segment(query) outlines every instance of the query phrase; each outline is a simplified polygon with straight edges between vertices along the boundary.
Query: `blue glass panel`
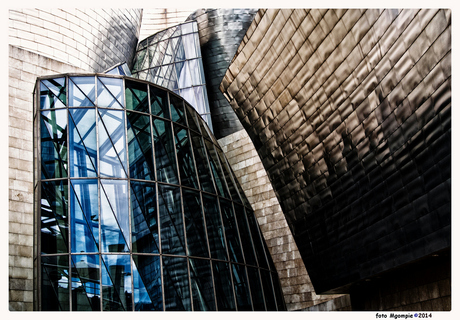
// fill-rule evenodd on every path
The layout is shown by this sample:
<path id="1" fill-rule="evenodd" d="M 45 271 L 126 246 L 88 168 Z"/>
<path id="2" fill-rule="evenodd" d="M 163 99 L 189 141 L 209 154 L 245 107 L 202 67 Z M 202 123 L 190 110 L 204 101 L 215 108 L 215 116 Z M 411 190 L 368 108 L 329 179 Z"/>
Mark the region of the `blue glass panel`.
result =
<path id="1" fill-rule="evenodd" d="M 214 297 L 214 293 L 211 270 L 210 264 L 210 260 L 196 259 L 190 259 L 190 278 L 192 291 L 193 303 L 193 311 L 216 311 L 216 305 Z"/>
<path id="2" fill-rule="evenodd" d="M 180 88 L 187 88 L 192 86 L 192 80 L 191 71 L 187 62 L 188 61 L 183 61 L 185 62 L 177 63 L 176 66 L 176 70 L 178 86 Z"/>
<path id="3" fill-rule="evenodd" d="M 266 270 L 260 269 L 263 287 L 267 308 L 268 311 L 277 311 L 274 295 L 272 283 L 270 276 L 270 272 Z"/>
<path id="4" fill-rule="evenodd" d="M 155 157 L 157 180 L 169 183 L 178 184 L 178 177 L 174 146 L 174 140 L 173 140 L 171 124 L 169 121 L 160 120 L 155 118 L 153 121 L 153 132 L 155 148 Z"/>
<path id="5" fill-rule="evenodd" d="M 177 155 L 179 172 L 180 172 L 181 184 L 187 186 L 197 189 L 199 188 L 192 151 L 189 136 L 187 130 L 184 128 L 175 124 L 174 125 L 174 132 L 176 147 L 176 151 Z"/>
<path id="6" fill-rule="evenodd" d="M 235 211 L 235 215 L 241 240 L 244 245 L 242 246 L 243 248 L 246 264 L 251 265 L 257 266 L 257 264 L 253 247 L 253 243 L 251 237 L 248 224 L 246 219 L 246 215 L 244 209 L 244 207 L 237 204 L 234 204 Z"/>
<path id="7" fill-rule="evenodd" d="M 183 196 L 184 216 L 186 228 L 187 242 L 188 255 L 204 257 L 209 257 L 208 247 L 206 237 L 206 233 L 203 214 L 199 192 L 191 191 L 193 190 L 183 189 Z"/>
<path id="8" fill-rule="evenodd" d="M 43 256 L 41 259 L 41 284 L 40 288 L 41 292 L 41 296 L 46 298 L 42 300 L 42 311 L 69 311 L 70 307 L 69 300 L 69 261 L 68 256 Z"/>
<path id="9" fill-rule="evenodd" d="M 133 267 L 134 295 L 135 310 L 146 311 L 163 311 L 163 304 L 161 282 L 161 271 L 160 258 L 159 256 L 133 255 L 134 264 Z"/>
<path id="10" fill-rule="evenodd" d="M 42 111 L 41 114 L 40 131 L 41 135 L 40 140 L 41 151 L 42 175 L 42 179 L 60 178 L 67 177 L 67 110 L 57 110 L 55 111 Z"/>
<path id="11" fill-rule="evenodd" d="M 109 107 L 119 109 L 123 108 L 124 99 L 123 94 L 123 80 L 118 78 L 112 78 L 98 77 L 98 90 L 97 105 L 100 107 Z"/>
<path id="12" fill-rule="evenodd" d="M 100 282 L 99 255 L 72 255 L 72 288 L 71 286 L 72 294 L 72 311 L 100 311 Z"/>
<path id="13" fill-rule="evenodd" d="M 125 83 L 126 104 L 126 108 L 130 110 L 135 110 L 143 112 L 149 112 L 148 105 L 148 101 L 147 84 L 126 80 Z"/>
<path id="14" fill-rule="evenodd" d="M 131 181 L 131 202 L 132 224 L 132 230 L 133 252 L 153 253 L 159 253 L 158 243 L 159 245 L 157 214 L 156 205 L 157 201 L 155 187 L 155 183 L 145 182 Z"/>
<path id="15" fill-rule="evenodd" d="M 221 169 L 217 154 L 212 143 L 206 139 L 204 139 L 207 152 L 211 168 L 213 173 L 214 179 L 216 185 L 220 195 L 226 198 L 230 198 L 230 197 Z"/>
<path id="16" fill-rule="evenodd" d="M 220 199 L 220 201 L 222 216 L 228 248 L 229 253 L 231 261 L 242 263 L 244 263 L 243 257 L 241 249 L 241 244 L 239 239 L 238 232 L 236 225 L 234 213 L 231 201 Z"/>
<path id="17" fill-rule="evenodd" d="M 162 253 L 172 254 L 185 255 L 185 248 L 184 227 L 182 218 L 180 189 L 177 187 L 168 186 L 158 184 L 158 195 L 159 211 L 161 231 L 161 243 Z"/>
<path id="18" fill-rule="evenodd" d="M 102 255 L 102 297 L 103 301 L 102 305 L 104 311 L 132 311 L 132 297 L 130 255 Z"/>
<path id="19" fill-rule="evenodd" d="M 216 191 L 212 179 L 211 170 L 210 172 L 209 164 L 206 153 L 203 140 L 201 135 L 194 133 L 196 132 L 191 131 L 192 141 L 192 148 L 194 152 L 201 188 L 205 191 L 216 194 Z"/>
<path id="20" fill-rule="evenodd" d="M 188 275 L 187 260 L 186 258 L 166 256 L 163 256 L 163 267 L 164 287 L 165 309 L 167 311 L 187 311 L 191 310 L 190 292 Z"/>
<path id="21" fill-rule="evenodd" d="M 205 215 L 209 245 L 211 253 L 211 257 L 217 259 L 223 260 L 227 260 L 226 246 L 225 243 L 224 232 L 218 207 L 217 198 L 215 197 L 203 194 L 203 203 Z"/>
<path id="22" fill-rule="evenodd" d="M 169 95 L 170 99 L 171 119 L 174 121 L 184 125 L 186 125 L 183 100 L 171 94 Z"/>
<path id="23" fill-rule="evenodd" d="M 65 107 L 66 103 L 66 93 L 65 78 L 55 78 L 57 79 L 42 80 L 40 83 L 40 109 L 58 108 Z"/>
<path id="24" fill-rule="evenodd" d="M 111 177 L 126 178 L 126 149 L 124 113 L 123 111 L 115 111 L 104 109 L 98 109 L 99 117 L 99 163 L 100 175 L 104 177 Z"/>
<path id="25" fill-rule="evenodd" d="M 252 309 L 250 298 L 249 294 L 248 283 L 244 266 L 237 264 L 232 264 L 232 271 L 233 281 L 236 298 L 238 311 L 251 311 Z"/>
<path id="26" fill-rule="evenodd" d="M 248 277 L 251 291 L 251 295 L 254 309 L 254 311 L 265 311 L 264 299 L 258 269 L 249 267 L 247 267 Z"/>
<path id="27" fill-rule="evenodd" d="M 235 303 L 234 293 L 233 292 L 229 267 L 229 264 L 225 262 L 212 261 L 216 296 L 217 304 L 218 311 L 231 311 L 236 310 Z"/>
<path id="28" fill-rule="evenodd" d="M 69 109 L 69 155 L 70 177 L 97 177 L 97 146 L 95 109 Z"/>
<path id="29" fill-rule="evenodd" d="M 94 106 L 95 100 L 95 77 L 91 76 L 92 77 L 71 77 L 69 80 L 69 106 L 71 107 Z"/>
<path id="30" fill-rule="evenodd" d="M 153 154 L 151 136 L 150 117 L 136 113 L 131 112 L 127 112 L 127 126 L 129 166 L 130 177 L 135 179 L 150 180 L 154 180 L 154 173 Z"/>
<path id="31" fill-rule="evenodd" d="M 41 188 L 41 197 L 40 201 L 41 205 L 41 222 L 40 226 L 41 230 L 40 234 L 41 240 L 41 252 L 45 254 L 60 253 L 64 253 L 68 252 L 68 213 L 68 189 L 67 180 L 62 180 L 60 181 L 50 181 L 48 182 L 42 181 Z"/>
<path id="32" fill-rule="evenodd" d="M 170 119 L 170 114 L 169 110 L 167 92 L 153 86 L 149 86 L 150 90 L 150 94 L 151 112 L 154 115 L 168 119 Z"/>
<path id="33" fill-rule="evenodd" d="M 98 185 L 96 179 L 91 179 L 89 180 L 71 180 L 71 195 L 70 199 L 71 221 L 71 228 L 72 232 L 71 237 L 71 244 L 72 252 L 98 252 L 99 234 L 98 194 Z"/>
<path id="34" fill-rule="evenodd" d="M 101 244 L 102 252 L 124 252 L 128 251 L 129 227 L 128 198 L 127 181 L 119 180 L 101 180 L 101 191 L 100 195 L 101 201 Z"/>

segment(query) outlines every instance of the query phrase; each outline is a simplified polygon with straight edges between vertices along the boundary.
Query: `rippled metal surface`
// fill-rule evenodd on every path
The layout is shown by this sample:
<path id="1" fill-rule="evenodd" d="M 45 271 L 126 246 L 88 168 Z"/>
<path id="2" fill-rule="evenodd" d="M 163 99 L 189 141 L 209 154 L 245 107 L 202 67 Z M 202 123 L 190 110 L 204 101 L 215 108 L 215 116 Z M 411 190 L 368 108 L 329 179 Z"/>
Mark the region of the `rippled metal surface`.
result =
<path id="1" fill-rule="evenodd" d="M 451 14 L 449 10 L 347 10 L 343 9 L 287 10 L 261 10 L 249 29 L 250 33 L 241 45 L 222 82 L 221 87 L 254 143 L 271 180 L 317 293 L 324 293 L 426 257 L 451 246 Z"/>
<path id="2" fill-rule="evenodd" d="M 205 74 L 214 133 L 217 139 L 227 136 L 242 129 L 241 124 L 227 101 L 220 91 L 219 88 L 220 83 L 236 51 L 255 15 L 257 11 L 256 9 L 200 9 L 193 13 L 187 20 L 196 20 L 198 24 L 202 56 L 205 67 Z"/>

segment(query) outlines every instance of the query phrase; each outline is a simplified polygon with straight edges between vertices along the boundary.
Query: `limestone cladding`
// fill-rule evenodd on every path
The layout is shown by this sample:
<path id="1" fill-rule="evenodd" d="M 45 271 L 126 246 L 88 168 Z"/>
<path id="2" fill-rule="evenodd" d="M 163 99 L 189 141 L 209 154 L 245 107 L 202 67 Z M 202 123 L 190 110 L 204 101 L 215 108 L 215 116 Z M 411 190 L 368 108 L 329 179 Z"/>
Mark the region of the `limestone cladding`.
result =
<path id="1" fill-rule="evenodd" d="M 268 248 L 271 254 L 280 279 L 281 285 L 288 310 L 301 310 L 330 300 L 340 296 L 336 295 L 316 295 L 316 294 L 285 218 L 271 184 L 257 152 L 246 131 L 243 129 L 218 140 L 253 209 L 259 224 Z"/>
<path id="2" fill-rule="evenodd" d="M 139 39 L 141 41 L 150 36 L 162 30 L 173 26 L 185 22 L 187 18 L 194 10 L 181 9 L 175 8 L 144 8 L 142 15 L 142 22 Z"/>

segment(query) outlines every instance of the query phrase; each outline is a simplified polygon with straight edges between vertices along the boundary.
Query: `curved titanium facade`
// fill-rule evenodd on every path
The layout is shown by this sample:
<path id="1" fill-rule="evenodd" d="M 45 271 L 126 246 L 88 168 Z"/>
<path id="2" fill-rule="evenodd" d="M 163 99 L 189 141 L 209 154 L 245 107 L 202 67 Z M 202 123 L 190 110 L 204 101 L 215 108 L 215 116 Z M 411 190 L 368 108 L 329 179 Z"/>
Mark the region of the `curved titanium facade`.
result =
<path id="1" fill-rule="evenodd" d="M 275 190 L 317 293 L 347 292 L 347 286 L 433 255 L 451 247 L 451 16 L 449 10 L 260 10 L 260 19 L 254 21 L 227 72 L 221 86 L 255 145 Z"/>
<path id="2" fill-rule="evenodd" d="M 201 52 L 198 40 L 197 23 L 192 21 L 169 28 L 155 34 L 139 43 L 134 63 L 133 76 L 143 80 L 146 80 L 171 90 L 181 96 L 193 106 L 205 120 L 212 129 L 209 107 L 203 70 L 203 63 L 201 59 Z"/>
<path id="3" fill-rule="evenodd" d="M 226 71 L 258 9 L 228 9 L 202 9 L 195 11 L 187 20 L 196 20 L 198 24 L 198 29 L 205 74 L 214 133 L 218 140 L 238 131 L 244 129 L 228 102 L 219 90 L 219 86 Z"/>
<path id="4" fill-rule="evenodd" d="M 36 164 L 36 223 L 39 310 L 167 310 L 285 310 L 277 274 L 263 240 L 254 215 L 221 150 L 205 123 L 191 106 L 176 94 L 147 82 L 121 76 L 93 75 L 66 75 L 38 78 L 35 92 L 35 138 L 38 157 Z"/>

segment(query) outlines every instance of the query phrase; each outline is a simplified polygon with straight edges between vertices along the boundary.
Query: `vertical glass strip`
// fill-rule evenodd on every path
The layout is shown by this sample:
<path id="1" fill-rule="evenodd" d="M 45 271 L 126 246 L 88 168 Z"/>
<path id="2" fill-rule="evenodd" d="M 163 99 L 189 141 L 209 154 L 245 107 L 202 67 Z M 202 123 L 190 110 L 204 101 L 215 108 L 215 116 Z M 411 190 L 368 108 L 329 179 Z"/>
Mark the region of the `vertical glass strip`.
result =
<path id="1" fill-rule="evenodd" d="M 268 311 L 275 311 L 277 310 L 275 301 L 273 288 L 270 276 L 270 272 L 266 270 L 260 269 L 263 287 L 265 299 Z M 284 309 L 279 309 L 282 310 Z"/>
<path id="2" fill-rule="evenodd" d="M 187 239 L 187 254 L 191 256 L 209 257 L 208 247 L 202 207 L 199 192 L 186 189 L 183 189 L 183 193 L 184 215 Z"/>
<path id="3" fill-rule="evenodd" d="M 153 132 L 155 147 L 155 159 L 157 175 L 157 180 L 168 183 L 178 184 L 178 177 L 173 138 L 172 133 L 171 122 L 153 118 Z"/>
<path id="4" fill-rule="evenodd" d="M 54 110 L 52 111 L 41 111 L 41 118 L 40 126 L 41 138 L 40 143 L 41 149 L 41 163 L 42 179 L 63 178 L 67 177 L 67 110 Z"/>
<path id="5" fill-rule="evenodd" d="M 224 232 L 218 206 L 217 199 L 216 197 L 211 196 L 203 194 L 203 204 L 204 208 L 209 245 L 211 253 L 211 257 L 215 259 L 227 260 L 227 257 L 225 241 Z"/>
<path id="6" fill-rule="evenodd" d="M 97 105 L 100 107 L 107 107 L 117 109 L 122 109 L 124 104 L 123 85 L 123 79 L 117 78 L 102 77 L 98 77 L 98 90 Z"/>
<path id="7" fill-rule="evenodd" d="M 199 178 L 202 191 L 203 190 L 215 194 L 216 192 L 212 179 L 212 175 L 209 166 L 202 137 L 198 134 L 192 131 L 191 130 L 192 144 L 192 149 L 194 153 Z"/>
<path id="8" fill-rule="evenodd" d="M 153 86 L 149 86 L 150 91 L 150 95 L 151 113 L 156 116 L 168 119 L 170 119 L 170 113 L 169 109 L 168 102 L 167 92 L 158 88 Z"/>
<path id="9" fill-rule="evenodd" d="M 206 139 L 204 139 L 206 148 L 209 156 L 209 160 L 213 174 L 215 183 L 219 192 L 220 195 L 226 198 L 230 198 L 230 196 L 225 183 L 223 175 L 221 169 L 213 143 L 212 143 Z"/>
<path id="10" fill-rule="evenodd" d="M 161 231 L 161 243 L 162 253 L 167 254 L 185 255 L 185 244 L 184 229 L 182 217 L 180 189 L 179 187 L 168 186 L 158 184 L 158 194 L 159 212 Z"/>
<path id="11" fill-rule="evenodd" d="M 134 179 L 150 180 L 154 180 L 154 171 L 153 154 L 151 136 L 150 117 L 133 112 L 127 112 L 127 129 L 128 145 L 129 169 L 130 177 Z"/>
<path id="12" fill-rule="evenodd" d="M 103 311 L 132 311 L 132 299 L 131 276 L 130 255 L 102 255 L 102 287 Z"/>
<path id="13" fill-rule="evenodd" d="M 185 119 L 184 104 L 182 99 L 177 97 L 174 95 L 170 94 L 169 97 L 170 97 L 170 101 L 171 117 L 172 121 L 185 125 L 187 125 Z"/>
<path id="14" fill-rule="evenodd" d="M 40 108 L 43 109 L 57 108 L 61 108 L 66 106 L 66 91 L 65 78 L 57 78 L 53 79 L 44 80 L 40 81 Z"/>
<path id="15" fill-rule="evenodd" d="M 235 304 L 235 300 L 232 287 L 229 265 L 227 262 L 212 261 L 214 280 L 215 285 L 216 297 L 218 311 L 232 311 L 236 310 Z"/>
<path id="16" fill-rule="evenodd" d="M 285 304 L 283 292 L 282 292 L 280 283 L 278 275 L 276 272 L 271 272 L 276 300 L 277 309 L 280 310 L 286 310 L 286 306 Z"/>
<path id="17" fill-rule="evenodd" d="M 163 311 L 163 303 L 161 283 L 161 265 L 159 256 L 145 255 L 133 255 L 133 263 L 134 261 L 133 270 L 134 292 L 134 298 L 135 310 L 144 311 Z"/>
<path id="18" fill-rule="evenodd" d="M 248 283 L 244 266 L 237 264 L 231 264 L 232 268 L 233 283 L 234 285 L 238 311 L 251 311 L 252 309 L 249 293 Z"/>
<path id="19" fill-rule="evenodd" d="M 249 282 L 251 290 L 251 295 L 253 303 L 254 309 L 254 311 L 265 311 L 264 297 L 263 296 L 261 283 L 259 274 L 258 269 L 249 267 L 247 267 Z"/>
<path id="20" fill-rule="evenodd" d="M 180 126 L 174 124 L 174 134 L 176 146 L 176 153 L 178 161 L 179 173 L 180 171 L 181 184 L 197 189 L 199 189 L 194 160 L 192 152 L 191 145 L 189 137 L 187 130 Z"/>
<path id="21" fill-rule="evenodd" d="M 193 311 L 216 311 L 216 306 L 214 296 L 214 292 L 211 272 L 210 261 L 201 259 L 190 259 L 190 278 L 192 290 L 193 304 Z"/>
<path id="22" fill-rule="evenodd" d="M 163 265 L 164 285 L 165 307 L 165 311 L 190 311 L 191 309 L 190 293 L 187 263 L 187 259 L 185 258 L 168 256 L 163 256 Z"/>
<path id="23" fill-rule="evenodd" d="M 233 210 L 232 204 L 229 200 L 220 199 L 220 204 L 225 233 L 228 246 L 228 249 L 231 261 L 235 262 L 244 263 L 242 251 L 235 220 L 235 216 Z"/>
<path id="24" fill-rule="evenodd" d="M 257 266 L 252 239 L 251 238 L 249 227 L 246 219 L 246 215 L 243 206 L 236 204 L 234 204 L 235 211 L 235 215 L 241 240 L 244 245 L 242 246 L 245 258 L 246 264 L 250 265 Z"/>
<path id="25" fill-rule="evenodd" d="M 144 112 L 149 112 L 147 85 L 142 83 L 126 80 L 125 83 L 126 109 L 130 110 L 134 110 Z"/>
<path id="26" fill-rule="evenodd" d="M 100 287 L 99 264 L 99 255 L 72 255 L 72 311 L 100 311 Z"/>
<path id="27" fill-rule="evenodd" d="M 254 213 L 246 208 L 246 214 L 253 241 L 255 251 L 258 262 L 259 267 L 268 269 L 268 266 L 266 258 L 265 259 L 263 239 L 261 233 L 259 232 L 259 228 L 258 224 L 255 219 Z"/>
<path id="28" fill-rule="evenodd" d="M 45 256 L 41 257 L 41 294 L 42 298 L 41 309 L 43 311 L 69 311 L 70 306 L 69 301 L 69 264 L 68 255 L 63 256 Z"/>

